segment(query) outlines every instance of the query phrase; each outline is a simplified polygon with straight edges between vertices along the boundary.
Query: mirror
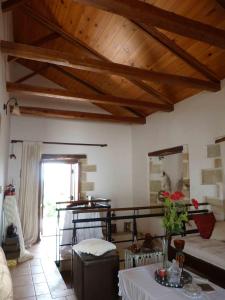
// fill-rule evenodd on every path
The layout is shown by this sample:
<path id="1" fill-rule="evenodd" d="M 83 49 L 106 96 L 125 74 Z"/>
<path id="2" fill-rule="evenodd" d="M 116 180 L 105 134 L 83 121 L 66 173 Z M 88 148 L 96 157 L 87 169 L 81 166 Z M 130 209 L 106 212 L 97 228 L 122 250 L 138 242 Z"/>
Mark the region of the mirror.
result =
<path id="1" fill-rule="evenodd" d="M 189 160 L 188 147 L 189 146 L 185 145 L 175 147 L 148 153 L 149 159 L 149 174 L 150 196 L 150 205 L 157 205 L 161 204 L 162 198 L 162 192 L 167 191 L 171 193 L 177 191 L 181 191 L 185 196 L 184 200 L 190 200 L 190 189 L 189 166 Z"/>
<path id="2" fill-rule="evenodd" d="M 225 138 L 224 137 L 216 139 L 215 144 L 211 144 L 207 145 L 207 152 L 208 168 L 201 169 L 202 180 L 202 184 L 204 188 L 204 200 L 211 205 L 211 208 L 215 216 L 216 220 L 221 220 L 219 221 L 225 220 L 225 175 L 224 177 L 225 171 Z"/>

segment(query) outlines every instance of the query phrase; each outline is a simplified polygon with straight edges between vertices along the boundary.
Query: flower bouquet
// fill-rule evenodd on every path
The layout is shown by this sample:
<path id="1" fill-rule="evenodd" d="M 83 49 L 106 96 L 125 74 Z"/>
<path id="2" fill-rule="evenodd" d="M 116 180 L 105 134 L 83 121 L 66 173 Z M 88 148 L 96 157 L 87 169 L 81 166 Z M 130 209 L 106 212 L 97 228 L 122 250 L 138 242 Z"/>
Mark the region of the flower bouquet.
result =
<path id="1" fill-rule="evenodd" d="M 178 192 L 178 191 L 172 194 L 165 192 L 162 194 L 164 198 L 163 205 L 164 209 L 163 226 L 165 230 L 165 237 L 163 241 L 163 255 L 164 253 L 163 266 L 165 268 L 167 268 L 168 260 L 168 244 L 170 239 L 173 234 L 182 234 L 184 231 L 185 226 L 184 226 L 188 221 L 188 213 L 187 208 L 183 200 L 184 196 L 185 195 L 181 192 Z"/>
<path id="2" fill-rule="evenodd" d="M 185 229 L 185 225 L 188 221 L 188 210 L 183 199 L 185 195 L 181 192 L 178 191 L 171 194 L 168 192 L 163 192 L 162 195 L 164 197 L 163 202 L 163 208 L 164 212 L 163 221 L 163 226 L 165 230 L 165 235 L 163 241 L 163 267 L 160 271 L 161 274 L 165 274 L 162 276 L 165 277 L 167 273 L 169 267 L 168 256 L 168 248 L 170 239 L 172 235 L 178 235 L 184 233 Z M 198 207 L 198 202 L 196 199 L 192 199 L 193 206 L 197 209 Z M 176 267 L 174 263 L 174 270 Z"/>

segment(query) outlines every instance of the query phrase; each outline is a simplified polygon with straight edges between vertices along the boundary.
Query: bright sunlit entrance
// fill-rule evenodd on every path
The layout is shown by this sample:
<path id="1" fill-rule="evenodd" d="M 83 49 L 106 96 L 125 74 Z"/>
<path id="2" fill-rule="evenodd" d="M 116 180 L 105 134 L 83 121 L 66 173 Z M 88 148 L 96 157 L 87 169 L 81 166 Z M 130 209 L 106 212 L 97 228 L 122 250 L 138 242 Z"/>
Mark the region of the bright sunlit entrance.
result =
<path id="1" fill-rule="evenodd" d="M 66 162 L 44 162 L 42 165 L 42 182 L 41 217 L 41 236 L 51 236 L 56 234 L 56 218 L 57 216 L 55 208 L 56 208 L 56 202 L 60 202 L 76 200 L 79 198 L 79 163 L 70 163 Z"/>

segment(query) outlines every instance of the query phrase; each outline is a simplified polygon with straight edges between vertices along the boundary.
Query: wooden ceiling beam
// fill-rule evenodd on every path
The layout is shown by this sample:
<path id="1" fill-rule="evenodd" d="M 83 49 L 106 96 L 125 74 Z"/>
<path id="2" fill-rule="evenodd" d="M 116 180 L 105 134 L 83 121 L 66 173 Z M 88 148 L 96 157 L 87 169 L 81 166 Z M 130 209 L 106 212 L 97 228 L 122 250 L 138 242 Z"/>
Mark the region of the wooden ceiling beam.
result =
<path id="1" fill-rule="evenodd" d="M 168 50 L 181 59 L 190 66 L 197 71 L 207 78 L 212 81 L 218 82 L 220 80 L 219 79 L 216 74 L 205 65 L 203 64 L 190 54 L 182 48 L 174 41 L 169 38 L 163 33 L 156 28 L 150 25 L 146 25 L 138 22 L 130 21 L 133 23 L 140 29 L 149 36 L 156 40 Z"/>
<path id="2" fill-rule="evenodd" d="M 76 82 L 84 86 L 89 92 L 91 91 L 95 94 L 97 93 L 102 95 L 106 95 L 101 90 L 88 82 L 83 80 L 76 76 L 72 73 L 69 72 L 62 67 L 61 67 L 54 65 L 44 64 L 44 62 L 40 68 L 31 68 L 30 63 L 28 66 L 26 62 L 26 60 L 21 59 L 20 61 L 19 59 L 19 63 L 26 67 L 27 67 L 34 71 L 34 75 L 38 74 L 45 77 L 46 78 L 56 84 L 61 86 L 63 88 L 72 91 L 70 92 L 74 92 L 74 90 L 72 90 L 62 81 L 59 82 L 54 80 L 54 76 L 53 78 L 48 76 L 46 76 L 45 68 L 43 67 L 54 69 L 58 72 L 71 79 L 75 82 Z M 136 108 L 135 110 L 128 107 L 119 107 L 101 104 L 95 104 L 96 106 L 101 108 L 110 113 L 113 114 L 115 113 L 114 108 L 118 108 L 122 111 L 123 109 L 123 112 L 131 112 L 133 116 L 134 115 L 138 117 L 145 117 L 146 115 L 147 114 L 142 115 Z"/>
<path id="3" fill-rule="evenodd" d="M 86 87 L 91 90 L 95 93 L 102 94 L 100 95 L 105 95 L 106 93 L 101 90 L 92 83 L 91 83 L 86 79 L 82 79 L 76 75 L 74 73 L 70 72 L 64 68 L 59 66 L 53 65 L 51 67 L 56 70 L 63 74 L 64 75 L 68 78 L 69 78 L 79 83 L 80 83 Z"/>
<path id="4" fill-rule="evenodd" d="M 94 49 L 74 36 L 67 32 L 59 26 L 57 24 L 53 23 L 47 18 L 39 13 L 38 12 L 38 11 L 33 9 L 29 6 L 27 5 L 23 5 L 22 10 L 23 13 L 25 13 L 38 23 L 52 31 L 56 32 L 64 39 L 75 46 L 80 48 L 83 52 L 83 53 L 89 57 L 91 57 L 99 59 L 106 61 L 110 61 L 110 60 Z M 161 102 L 169 104 L 173 104 L 173 101 L 166 96 L 161 93 L 157 90 L 153 88 L 148 84 L 146 84 L 143 82 L 139 80 L 129 79 L 131 83 L 135 85 L 150 95 L 155 97 L 161 101 Z"/>
<path id="5" fill-rule="evenodd" d="M 147 25 L 149 24 L 156 27 L 187 37 L 204 42 L 211 44 L 220 48 L 225 48 L 225 31 L 221 29 L 202 23 L 160 8 L 150 4 L 137 0 L 74 0 L 77 2 L 95 7 L 104 10 L 111 12 Z"/>
<path id="6" fill-rule="evenodd" d="M 77 81 L 85 86 L 89 89 L 93 90 L 93 92 L 97 92 L 97 93 L 102 95 L 106 95 L 106 93 L 102 91 L 102 90 L 98 88 L 94 85 L 89 82 L 89 81 L 82 79 L 78 77 L 74 74 L 70 72 L 69 72 L 62 67 L 52 65 L 51 67 L 57 70 L 62 73 L 66 76 L 76 81 Z M 142 112 L 136 110 L 138 109 L 133 109 L 130 107 L 126 107 L 126 110 L 128 110 L 134 114 L 139 117 L 144 117 L 147 115 Z M 174 107 L 174 105 L 169 103 L 165 102 L 166 103 L 165 105 L 167 106 Z M 155 104 L 157 104 L 153 102 L 153 103 L 149 101 L 149 103 Z"/>
<path id="7" fill-rule="evenodd" d="M 62 73 L 67 77 L 80 83 L 89 89 L 93 90 L 92 91 L 101 95 L 106 95 L 106 93 L 101 90 L 91 83 L 89 81 L 82 79 L 74 74 L 70 72 L 69 72 L 62 67 L 57 66 L 55 65 L 50 66 L 61 73 Z M 140 112 L 141 111 L 136 109 L 138 108 L 133 109 L 130 107 L 125 107 L 123 108 L 129 111 L 138 117 L 144 117 L 147 115 Z M 166 104 L 168 105 L 172 105 L 173 108 L 173 104 Z M 101 108 L 103 107 L 101 106 L 100 106 Z M 153 102 L 148 102 L 151 103 Z"/>
<path id="8" fill-rule="evenodd" d="M 7 92 L 14 93 L 22 95 L 36 96 L 40 96 L 50 98 L 73 101 L 75 102 L 80 101 L 89 102 L 122 106 L 142 108 L 155 109 L 163 111 L 173 111 L 173 106 L 171 105 L 153 104 L 146 101 L 136 100 L 118 97 L 107 95 L 84 95 L 66 90 L 51 88 L 41 87 L 24 84 L 20 84 L 9 82 L 7 82 Z"/>
<path id="9" fill-rule="evenodd" d="M 137 68 L 115 63 L 82 57 L 76 57 L 73 55 L 59 51 L 17 43 L 2 40 L 0 43 L 1 51 L 6 54 L 21 58 L 53 64 L 71 68 L 89 71 L 96 72 L 104 74 L 115 74 L 120 76 L 124 76 L 130 78 L 146 80 L 160 82 L 167 84 L 172 84 L 194 88 L 212 91 L 216 91 L 220 90 L 220 83 L 207 81 L 194 78 L 158 72 Z"/>
<path id="10" fill-rule="evenodd" d="M 10 0 L 2 2 L 1 7 L 2 7 L 2 11 L 5 12 L 9 12 L 9 11 L 13 10 L 21 5 L 26 3 L 27 2 L 29 1 L 27 0 Z"/>
<path id="11" fill-rule="evenodd" d="M 46 108 L 34 107 L 20 106 L 20 111 L 21 115 L 30 115 L 40 117 L 56 118 L 60 118 L 70 120 L 83 120 L 96 121 L 115 122 L 135 124 L 145 124 L 146 122 L 145 118 L 127 117 L 117 116 L 104 114 L 75 111 L 69 111 L 53 109 Z"/>
<path id="12" fill-rule="evenodd" d="M 59 37 L 59 34 L 55 32 L 53 32 L 49 34 L 43 37 L 42 37 L 31 43 L 31 45 L 36 46 L 41 46 L 46 43 L 51 41 Z M 8 61 L 11 62 L 16 61 L 20 58 L 14 57 L 8 57 Z"/>
<path id="13" fill-rule="evenodd" d="M 217 0 L 217 1 L 225 10 L 225 0 Z"/>

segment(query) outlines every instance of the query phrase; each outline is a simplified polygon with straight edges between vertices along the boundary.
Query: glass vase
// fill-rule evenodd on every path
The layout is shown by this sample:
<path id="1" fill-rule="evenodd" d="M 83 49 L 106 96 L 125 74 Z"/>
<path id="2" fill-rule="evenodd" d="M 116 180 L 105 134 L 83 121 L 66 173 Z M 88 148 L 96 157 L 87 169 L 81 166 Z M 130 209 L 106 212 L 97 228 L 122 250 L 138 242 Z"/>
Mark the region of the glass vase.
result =
<path id="1" fill-rule="evenodd" d="M 168 252 L 170 237 L 169 235 L 165 235 L 163 238 L 162 243 L 163 250 L 162 248 L 163 254 L 163 269 L 167 269 L 169 266 L 168 256 Z"/>

